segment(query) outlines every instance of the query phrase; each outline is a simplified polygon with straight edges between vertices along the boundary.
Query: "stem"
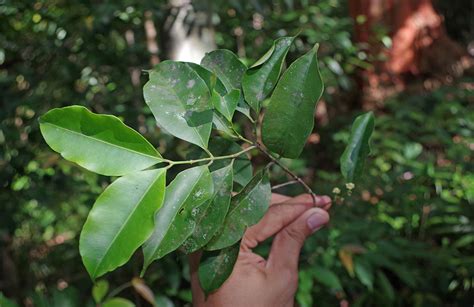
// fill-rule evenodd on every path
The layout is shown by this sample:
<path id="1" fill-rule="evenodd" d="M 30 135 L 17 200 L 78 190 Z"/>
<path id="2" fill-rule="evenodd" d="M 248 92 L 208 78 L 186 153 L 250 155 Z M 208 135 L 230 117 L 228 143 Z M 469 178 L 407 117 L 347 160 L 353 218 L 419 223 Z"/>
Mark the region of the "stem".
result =
<path id="1" fill-rule="evenodd" d="M 132 284 L 131 282 L 127 282 L 123 284 L 112 290 L 106 297 L 103 301 L 105 301 L 110 298 L 114 297 L 122 291 L 131 286 L 132 286 Z"/>
<path id="2" fill-rule="evenodd" d="M 221 156 L 211 156 L 207 158 L 198 159 L 194 160 L 174 161 L 165 159 L 163 162 L 169 163 L 169 167 L 174 166 L 172 165 L 189 164 L 193 164 L 203 162 L 212 162 L 216 160 L 231 159 L 236 158 L 245 153 L 253 149 L 257 148 L 257 146 L 250 146 L 239 152 L 233 154 Z"/>
<path id="3" fill-rule="evenodd" d="M 296 183 L 300 183 L 296 180 L 292 180 L 281 184 L 275 185 L 272 187 L 272 190 L 276 190 L 286 186 L 288 186 Z"/>
<path id="4" fill-rule="evenodd" d="M 255 145 L 258 149 L 268 157 L 276 164 L 282 169 L 296 181 L 302 185 L 307 192 L 311 195 L 313 202 L 313 206 L 316 206 L 316 196 L 314 192 L 312 190 L 300 177 L 295 174 L 285 166 L 276 158 L 261 145 L 260 143 L 256 142 Z"/>

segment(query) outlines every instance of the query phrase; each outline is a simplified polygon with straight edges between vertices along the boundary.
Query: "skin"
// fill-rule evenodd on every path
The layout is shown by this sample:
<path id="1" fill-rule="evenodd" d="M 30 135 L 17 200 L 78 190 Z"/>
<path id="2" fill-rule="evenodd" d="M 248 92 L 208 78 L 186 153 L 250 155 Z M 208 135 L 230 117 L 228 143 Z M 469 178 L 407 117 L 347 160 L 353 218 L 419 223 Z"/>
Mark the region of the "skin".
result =
<path id="1" fill-rule="evenodd" d="M 327 196 L 318 196 L 315 208 L 311 196 L 306 194 L 292 198 L 277 194 L 273 194 L 270 208 L 266 214 L 259 223 L 247 229 L 242 239 L 238 258 L 231 276 L 218 290 L 210 294 L 206 300 L 199 283 L 197 270 L 199 264 L 200 252 L 190 255 L 191 280 L 193 297 L 193 306 L 200 307 L 206 306 L 259 307 L 265 307 L 294 306 L 294 298 L 298 285 L 298 263 L 300 251 L 306 238 L 329 222 L 329 215 L 327 211 L 331 205 L 331 199 Z M 270 237 L 274 237 L 268 260 L 252 252 L 257 245 Z"/>

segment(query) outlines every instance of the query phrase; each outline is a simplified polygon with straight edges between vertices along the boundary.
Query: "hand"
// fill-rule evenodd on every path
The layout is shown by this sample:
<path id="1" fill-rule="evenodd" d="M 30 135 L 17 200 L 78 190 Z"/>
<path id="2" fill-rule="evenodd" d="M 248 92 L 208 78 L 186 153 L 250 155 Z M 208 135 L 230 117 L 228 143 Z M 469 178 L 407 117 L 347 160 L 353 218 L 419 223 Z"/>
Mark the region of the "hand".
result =
<path id="1" fill-rule="evenodd" d="M 242 239 L 238 258 L 232 273 L 226 282 L 216 291 L 210 294 L 206 301 L 198 279 L 198 269 L 200 254 L 196 253 L 190 256 L 191 278 L 193 298 L 193 306 L 200 307 L 204 306 L 261 307 L 293 306 L 298 283 L 298 262 L 300 251 L 307 237 L 328 223 L 330 217 L 326 211 L 332 205 L 329 196 L 316 196 L 316 207 L 313 207 L 313 201 L 311 195 L 307 194 L 292 198 L 277 194 L 273 194 L 270 208 L 259 223 L 247 229 Z M 259 243 L 275 235 L 269 256 L 266 260 L 252 251 Z"/>

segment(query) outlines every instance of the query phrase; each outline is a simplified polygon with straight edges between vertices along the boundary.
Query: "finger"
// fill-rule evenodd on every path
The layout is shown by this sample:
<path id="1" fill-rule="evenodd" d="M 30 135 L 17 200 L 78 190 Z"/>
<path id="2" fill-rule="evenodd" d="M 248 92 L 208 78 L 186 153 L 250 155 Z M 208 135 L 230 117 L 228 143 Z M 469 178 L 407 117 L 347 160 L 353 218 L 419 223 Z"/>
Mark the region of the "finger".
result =
<path id="1" fill-rule="evenodd" d="M 284 202 L 289 200 L 291 197 L 276 193 L 272 193 L 271 196 L 270 206 L 271 205 L 272 205 Z"/>
<path id="2" fill-rule="evenodd" d="M 256 247 L 261 242 L 274 235 L 287 225 L 293 221 L 305 211 L 312 207 L 312 196 L 308 194 L 304 194 L 290 199 L 283 203 L 273 205 L 269 209 L 260 222 L 248 228 L 242 239 L 241 247 L 245 249 L 251 249 Z"/>
<path id="3" fill-rule="evenodd" d="M 318 208 L 312 208 L 306 211 L 290 224 L 284 228 L 275 236 L 267 263 L 267 267 L 271 270 L 283 270 L 281 269 L 297 270 L 300 251 L 307 237 L 328 223 L 329 219 L 328 213 L 322 209 Z"/>

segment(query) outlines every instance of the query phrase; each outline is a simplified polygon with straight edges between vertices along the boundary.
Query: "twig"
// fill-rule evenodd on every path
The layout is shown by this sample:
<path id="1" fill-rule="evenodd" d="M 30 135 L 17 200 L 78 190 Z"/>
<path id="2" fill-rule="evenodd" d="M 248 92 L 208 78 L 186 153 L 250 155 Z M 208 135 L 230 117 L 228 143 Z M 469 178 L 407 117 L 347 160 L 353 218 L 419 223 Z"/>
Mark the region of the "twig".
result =
<path id="1" fill-rule="evenodd" d="M 272 190 L 276 190 L 284 187 L 287 186 L 297 183 L 300 183 L 296 180 L 292 180 L 281 184 L 275 185 L 272 187 Z"/>
<path id="2" fill-rule="evenodd" d="M 260 150 L 263 153 L 288 174 L 296 181 L 302 185 L 307 192 L 311 195 L 313 202 L 313 206 L 316 206 L 316 196 L 314 192 L 312 190 L 300 177 L 295 174 L 285 166 L 276 158 L 261 145 L 260 143 L 256 142 L 255 144 L 256 148 Z"/>

